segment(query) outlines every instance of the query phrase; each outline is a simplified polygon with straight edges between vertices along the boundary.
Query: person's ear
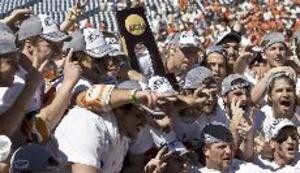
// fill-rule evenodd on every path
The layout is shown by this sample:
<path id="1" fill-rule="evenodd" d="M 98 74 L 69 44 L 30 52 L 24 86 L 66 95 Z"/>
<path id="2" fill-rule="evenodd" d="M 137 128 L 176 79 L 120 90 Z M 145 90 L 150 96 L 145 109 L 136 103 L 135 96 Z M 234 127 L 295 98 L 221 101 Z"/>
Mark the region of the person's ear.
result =
<path id="1" fill-rule="evenodd" d="M 269 95 L 267 95 L 267 103 L 270 105 L 272 105 L 271 96 Z"/>
<path id="2" fill-rule="evenodd" d="M 24 46 L 25 48 L 29 54 L 33 54 L 34 48 L 34 47 L 31 41 L 27 40 L 26 39 Z"/>
<path id="3" fill-rule="evenodd" d="M 210 155 L 210 149 L 209 151 L 208 146 L 204 146 L 202 150 L 204 154 L 205 157 L 209 157 Z"/>

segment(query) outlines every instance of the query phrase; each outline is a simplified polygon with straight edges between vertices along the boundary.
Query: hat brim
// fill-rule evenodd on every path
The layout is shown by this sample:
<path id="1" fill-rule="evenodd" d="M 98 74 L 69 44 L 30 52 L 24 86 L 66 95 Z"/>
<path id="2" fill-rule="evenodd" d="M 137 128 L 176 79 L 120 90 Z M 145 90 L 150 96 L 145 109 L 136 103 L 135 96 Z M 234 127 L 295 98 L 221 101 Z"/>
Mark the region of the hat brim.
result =
<path id="1" fill-rule="evenodd" d="M 190 48 L 199 49 L 200 51 L 200 48 L 198 44 L 179 44 L 179 47 L 182 48 Z"/>
<path id="2" fill-rule="evenodd" d="M 103 46 L 92 49 L 89 49 L 85 51 L 87 54 L 95 58 L 101 58 L 107 55 L 112 56 L 110 57 L 120 56 L 124 56 L 126 55 L 122 52 L 108 45 L 103 45 Z"/>
<path id="3" fill-rule="evenodd" d="M 59 32 L 53 32 L 45 34 L 42 35 L 43 38 L 49 41 L 56 42 L 60 42 L 67 41 L 71 39 L 71 36 L 68 35 L 62 32 L 58 31 Z"/>
<path id="4" fill-rule="evenodd" d="M 10 49 L 0 50 L 0 55 L 11 54 L 12 53 L 16 53 L 20 50 L 17 48 L 12 48 L 14 49 Z"/>
<path id="5" fill-rule="evenodd" d="M 214 44 L 216 45 L 220 45 L 225 39 L 230 38 L 236 39 L 239 44 L 241 40 L 241 36 L 237 33 L 230 32 L 232 33 L 229 33 L 218 39 L 216 43 Z"/>

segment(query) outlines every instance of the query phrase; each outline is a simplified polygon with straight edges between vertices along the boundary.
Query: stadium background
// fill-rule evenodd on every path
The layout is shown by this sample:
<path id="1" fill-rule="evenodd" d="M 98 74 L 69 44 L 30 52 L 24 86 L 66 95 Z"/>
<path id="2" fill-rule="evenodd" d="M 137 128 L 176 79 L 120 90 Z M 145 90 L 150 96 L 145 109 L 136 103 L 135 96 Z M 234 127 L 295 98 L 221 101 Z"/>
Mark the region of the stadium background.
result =
<path id="1" fill-rule="evenodd" d="M 20 8 L 24 8 L 28 7 L 32 8 L 35 14 L 47 14 L 53 17 L 58 23 L 62 22 L 65 18 L 65 14 L 68 9 L 74 5 L 75 0 L 0 0 L 0 17 L 2 18 L 8 15 L 13 9 Z M 85 13 L 82 19 L 89 19 L 91 24 L 95 27 L 98 27 L 100 22 L 103 21 L 107 24 L 107 30 L 112 31 L 117 31 L 117 25 L 115 17 L 115 10 L 125 8 L 132 5 L 132 3 L 136 3 L 136 1 L 128 0 L 89 0 L 87 5 L 85 9 Z M 155 16 L 160 15 L 164 17 L 169 14 L 174 14 L 179 13 L 178 6 L 178 0 L 144 0 L 143 2 L 146 10 L 148 19 L 152 21 Z M 193 8 L 199 10 L 204 10 L 202 0 L 191 0 Z M 234 0 L 220 0 L 220 3 L 224 5 L 232 5 L 237 2 Z"/>

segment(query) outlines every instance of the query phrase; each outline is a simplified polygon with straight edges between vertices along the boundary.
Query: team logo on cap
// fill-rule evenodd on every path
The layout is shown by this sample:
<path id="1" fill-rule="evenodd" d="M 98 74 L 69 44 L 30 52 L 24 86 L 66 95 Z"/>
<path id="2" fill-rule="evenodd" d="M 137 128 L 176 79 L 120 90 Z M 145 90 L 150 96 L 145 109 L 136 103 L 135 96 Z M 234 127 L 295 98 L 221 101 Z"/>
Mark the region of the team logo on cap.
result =
<path id="1" fill-rule="evenodd" d="M 14 163 L 15 168 L 18 169 L 27 169 L 29 166 L 29 161 L 27 160 L 17 159 Z"/>
<path id="2" fill-rule="evenodd" d="M 143 18 L 136 14 L 131 14 L 133 15 L 130 15 L 126 18 L 125 22 L 125 26 L 128 32 L 133 35 L 137 36 L 141 35 L 145 32 L 146 28 L 146 24 Z"/>
<path id="3" fill-rule="evenodd" d="M 44 20 L 45 25 L 47 26 L 51 26 L 55 24 L 55 23 L 50 17 L 46 17 Z"/>

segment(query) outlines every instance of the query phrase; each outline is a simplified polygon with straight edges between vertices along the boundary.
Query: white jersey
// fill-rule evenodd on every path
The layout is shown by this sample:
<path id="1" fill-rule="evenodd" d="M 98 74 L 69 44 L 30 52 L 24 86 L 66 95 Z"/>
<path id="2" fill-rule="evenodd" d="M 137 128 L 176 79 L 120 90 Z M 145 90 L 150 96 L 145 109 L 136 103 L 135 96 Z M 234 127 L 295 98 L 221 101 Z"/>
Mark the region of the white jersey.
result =
<path id="1" fill-rule="evenodd" d="M 300 153 L 297 153 L 293 162 L 289 165 L 287 165 L 283 167 L 281 167 L 274 162 L 266 159 L 261 158 L 261 156 L 258 157 L 255 161 L 256 164 L 262 168 L 265 169 L 271 170 L 272 172 L 283 173 L 299 173 L 300 171 Z"/>
<path id="2" fill-rule="evenodd" d="M 225 171 L 221 171 L 213 169 L 210 169 L 206 167 L 200 168 L 198 172 L 201 173 L 245 173 L 249 172 L 254 173 L 268 173 L 272 171 L 266 170 L 265 170 L 256 165 L 252 163 L 241 161 L 242 160 L 233 159 L 233 160 L 229 169 L 230 170 Z"/>
<path id="3" fill-rule="evenodd" d="M 64 161 L 83 164 L 97 168 L 102 173 L 117 173 L 121 171 L 124 158 L 128 150 L 129 138 L 120 135 L 116 119 L 113 114 L 109 114 L 100 116 L 83 108 L 77 107 L 73 107 L 63 119 L 56 129 L 54 135 L 55 139 L 58 143 L 58 147 L 62 155 L 58 158 L 61 160 L 65 159 Z"/>

